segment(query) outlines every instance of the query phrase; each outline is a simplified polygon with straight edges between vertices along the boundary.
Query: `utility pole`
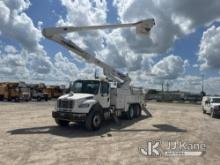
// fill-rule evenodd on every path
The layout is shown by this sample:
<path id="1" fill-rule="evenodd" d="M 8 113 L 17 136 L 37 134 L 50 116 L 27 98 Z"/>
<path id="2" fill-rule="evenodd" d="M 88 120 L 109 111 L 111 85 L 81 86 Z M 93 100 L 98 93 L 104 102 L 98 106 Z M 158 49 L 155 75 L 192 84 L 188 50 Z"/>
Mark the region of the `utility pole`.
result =
<path id="1" fill-rule="evenodd" d="M 204 74 L 201 75 L 202 79 L 201 89 L 202 87 L 201 91 L 202 89 L 201 94 L 203 96 L 207 95 L 206 94 L 204 91 Z"/>
<path id="2" fill-rule="evenodd" d="M 170 85 L 168 81 L 167 81 L 166 85 L 167 89 L 167 93 L 169 91 L 169 87 Z"/>
<path id="3" fill-rule="evenodd" d="M 164 80 L 162 80 L 162 101 L 164 101 Z"/>

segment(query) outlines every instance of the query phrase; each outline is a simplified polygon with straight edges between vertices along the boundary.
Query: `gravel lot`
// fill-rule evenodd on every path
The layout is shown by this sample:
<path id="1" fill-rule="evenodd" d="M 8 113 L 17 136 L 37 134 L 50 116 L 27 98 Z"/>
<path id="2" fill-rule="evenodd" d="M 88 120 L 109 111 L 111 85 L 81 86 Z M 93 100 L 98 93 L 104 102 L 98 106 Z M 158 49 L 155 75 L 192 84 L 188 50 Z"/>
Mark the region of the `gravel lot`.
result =
<path id="1" fill-rule="evenodd" d="M 73 124 L 69 127 L 65 128 L 61 128 L 57 126 L 51 117 L 51 112 L 53 109 L 55 102 L 51 101 L 49 102 L 11 103 L 7 102 L 0 102 L 0 164 L 5 165 L 10 165 L 17 164 L 21 165 L 30 164 L 40 164 L 44 165 L 55 164 L 76 164 L 86 164 L 90 165 L 95 164 L 167 164 L 167 165 L 174 164 L 188 164 L 192 165 L 199 164 L 219 164 L 220 158 L 220 119 L 216 118 L 212 118 L 208 115 L 203 114 L 199 105 L 184 104 L 152 103 L 148 103 L 148 107 L 154 118 L 143 117 L 131 121 L 123 120 L 121 126 L 117 126 L 113 121 L 106 121 L 100 131 L 94 132 L 89 132 L 81 125 Z M 142 147 L 148 139 L 164 139 L 182 141 L 186 141 L 192 143 L 206 143 L 206 152 L 203 156 L 195 157 L 185 157 L 181 156 L 177 157 L 147 157 L 141 154 L 138 149 L 141 145 Z"/>

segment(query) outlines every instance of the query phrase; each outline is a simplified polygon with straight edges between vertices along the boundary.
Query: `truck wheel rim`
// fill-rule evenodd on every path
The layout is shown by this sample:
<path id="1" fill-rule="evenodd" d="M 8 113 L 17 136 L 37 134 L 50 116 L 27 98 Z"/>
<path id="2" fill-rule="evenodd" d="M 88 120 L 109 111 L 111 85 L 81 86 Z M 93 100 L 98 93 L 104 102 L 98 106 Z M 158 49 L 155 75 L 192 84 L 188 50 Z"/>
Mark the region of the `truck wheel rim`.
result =
<path id="1" fill-rule="evenodd" d="M 101 117 L 99 115 L 95 115 L 93 119 L 93 124 L 96 128 L 97 127 L 100 125 L 101 121 Z"/>

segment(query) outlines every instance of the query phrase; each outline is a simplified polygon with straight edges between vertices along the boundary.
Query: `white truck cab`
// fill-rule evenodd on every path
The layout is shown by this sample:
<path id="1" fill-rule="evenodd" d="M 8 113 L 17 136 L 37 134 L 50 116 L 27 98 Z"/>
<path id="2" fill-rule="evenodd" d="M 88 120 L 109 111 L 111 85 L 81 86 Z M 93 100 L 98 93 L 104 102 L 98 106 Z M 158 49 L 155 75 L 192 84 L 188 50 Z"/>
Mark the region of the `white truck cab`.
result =
<path id="1" fill-rule="evenodd" d="M 204 96 L 202 100 L 202 107 L 203 113 L 209 113 L 211 116 L 212 117 L 216 116 L 214 115 L 219 115 L 220 113 L 220 97 L 212 96 Z"/>

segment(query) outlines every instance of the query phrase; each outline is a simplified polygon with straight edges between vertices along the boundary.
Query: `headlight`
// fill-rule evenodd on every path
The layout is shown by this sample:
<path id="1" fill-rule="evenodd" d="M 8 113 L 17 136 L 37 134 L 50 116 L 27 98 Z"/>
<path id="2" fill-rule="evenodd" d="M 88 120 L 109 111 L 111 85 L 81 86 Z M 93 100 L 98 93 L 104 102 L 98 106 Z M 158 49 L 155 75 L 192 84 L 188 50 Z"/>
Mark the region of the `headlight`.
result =
<path id="1" fill-rule="evenodd" d="M 82 108 L 88 108 L 90 105 L 87 103 L 83 104 L 81 104 L 77 107 Z"/>

